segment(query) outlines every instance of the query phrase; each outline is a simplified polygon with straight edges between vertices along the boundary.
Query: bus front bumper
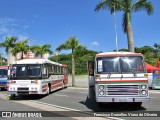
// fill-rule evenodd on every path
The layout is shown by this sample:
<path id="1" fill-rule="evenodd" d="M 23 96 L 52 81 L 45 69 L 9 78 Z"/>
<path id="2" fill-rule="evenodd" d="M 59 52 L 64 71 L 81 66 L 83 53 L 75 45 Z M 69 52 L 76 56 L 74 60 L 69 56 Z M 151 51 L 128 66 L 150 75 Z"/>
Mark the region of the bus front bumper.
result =
<path id="1" fill-rule="evenodd" d="M 102 103 L 109 102 L 139 102 L 148 101 L 151 99 L 148 97 L 96 97 L 96 101 L 99 102 L 104 102 Z"/>

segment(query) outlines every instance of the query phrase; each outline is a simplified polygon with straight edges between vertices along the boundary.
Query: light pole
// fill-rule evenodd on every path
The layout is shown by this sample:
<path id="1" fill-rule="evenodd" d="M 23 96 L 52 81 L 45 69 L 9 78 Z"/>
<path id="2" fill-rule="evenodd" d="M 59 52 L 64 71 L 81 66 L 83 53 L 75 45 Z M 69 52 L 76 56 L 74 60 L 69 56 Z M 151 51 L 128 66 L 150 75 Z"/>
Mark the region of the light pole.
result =
<path id="1" fill-rule="evenodd" d="M 30 59 L 30 44 L 31 40 L 29 39 L 28 38 L 29 48 L 29 54 L 28 55 Z"/>
<path id="2" fill-rule="evenodd" d="M 118 53 L 118 39 L 117 28 L 116 21 L 116 17 L 115 4 L 114 6 L 114 22 L 115 30 L 116 42 L 116 49 Z"/>
<path id="3" fill-rule="evenodd" d="M 1 62 L 1 67 L 2 65 L 2 59 L 3 61 L 2 56 L 3 52 L 0 52 Z"/>

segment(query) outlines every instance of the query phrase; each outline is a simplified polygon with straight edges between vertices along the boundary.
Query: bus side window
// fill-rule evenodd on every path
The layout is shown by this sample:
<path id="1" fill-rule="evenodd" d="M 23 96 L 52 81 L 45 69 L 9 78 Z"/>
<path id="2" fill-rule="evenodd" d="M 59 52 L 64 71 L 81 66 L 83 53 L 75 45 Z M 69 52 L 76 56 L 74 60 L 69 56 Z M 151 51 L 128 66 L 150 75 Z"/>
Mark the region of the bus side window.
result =
<path id="1" fill-rule="evenodd" d="M 56 75 L 57 71 L 57 67 L 58 66 L 54 65 L 54 72 Z"/>
<path id="2" fill-rule="evenodd" d="M 52 65 L 52 73 L 54 73 L 54 65 Z"/>

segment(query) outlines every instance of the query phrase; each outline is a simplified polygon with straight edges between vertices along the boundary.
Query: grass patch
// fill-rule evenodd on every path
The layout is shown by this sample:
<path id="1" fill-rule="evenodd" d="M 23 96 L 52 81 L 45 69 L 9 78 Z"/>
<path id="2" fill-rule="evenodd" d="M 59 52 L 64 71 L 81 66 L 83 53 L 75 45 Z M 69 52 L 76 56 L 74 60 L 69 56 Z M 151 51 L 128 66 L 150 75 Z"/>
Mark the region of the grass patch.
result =
<path id="1" fill-rule="evenodd" d="M 75 78 L 85 78 L 89 75 L 75 75 Z M 72 77 L 72 75 L 67 76 L 70 77 Z"/>

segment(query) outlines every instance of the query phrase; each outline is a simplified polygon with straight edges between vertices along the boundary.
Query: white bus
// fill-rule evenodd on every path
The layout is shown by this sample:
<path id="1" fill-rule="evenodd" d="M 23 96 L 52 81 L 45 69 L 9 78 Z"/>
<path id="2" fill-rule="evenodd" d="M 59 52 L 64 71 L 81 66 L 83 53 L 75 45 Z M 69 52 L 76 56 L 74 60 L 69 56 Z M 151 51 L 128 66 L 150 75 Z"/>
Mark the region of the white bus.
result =
<path id="1" fill-rule="evenodd" d="M 17 61 L 16 62 L 16 63 L 11 66 L 9 78 L 8 87 L 8 92 L 12 93 L 11 94 L 11 96 L 7 99 L 14 99 L 15 95 L 26 95 L 33 94 L 47 94 L 51 93 L 51 92 L 61 88 L 67 87 L 68 83 L 67 65 L 61 64 L 45 59 L 25 59 Z"/>
<path id="2" fill-rule="evenodd" d="M 148 76 L 146 73 L 146 67 L 145 67 L 143 55 L 139 53 L 123 52 L 108 52 L 104 53 L 96 54 L 95 61 L 88 61 L 88 69 L 89 77 L 88 75 L 89 83 L 89 98 L 92 98 L 94 94 L 92 93 L 96 93 L 94 97 L 99 106 L 104 105 L 101 103 L 111 102 L 109 103 L 120 102 L 128 102 L 132 103 L 137 106 L 140 107 L 143 101 L 149 101 L 148 80 Z"/>

